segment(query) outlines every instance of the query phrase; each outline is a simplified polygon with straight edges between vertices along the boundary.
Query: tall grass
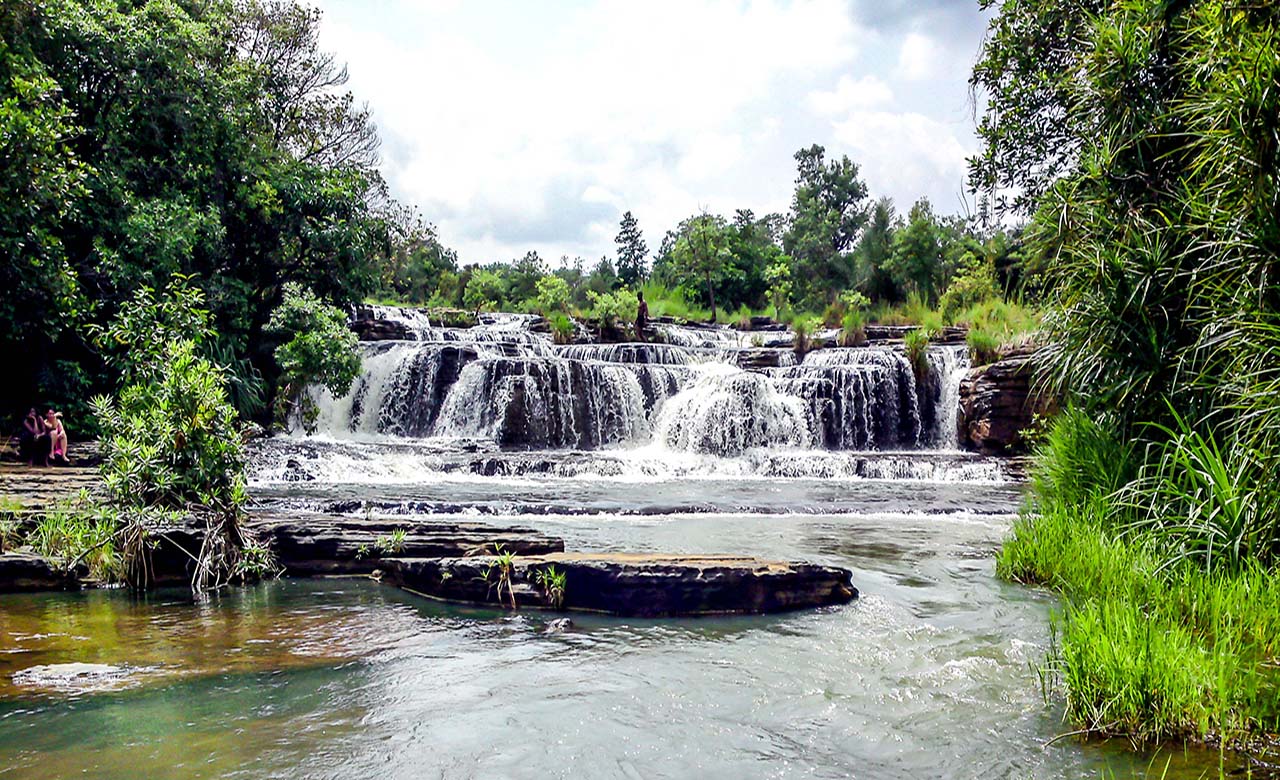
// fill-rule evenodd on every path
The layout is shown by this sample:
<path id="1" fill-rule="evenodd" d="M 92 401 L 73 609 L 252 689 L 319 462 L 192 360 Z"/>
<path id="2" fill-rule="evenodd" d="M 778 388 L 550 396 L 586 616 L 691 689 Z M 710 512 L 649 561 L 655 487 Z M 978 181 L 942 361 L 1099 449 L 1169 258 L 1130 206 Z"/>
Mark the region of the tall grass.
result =
<path id="1" fill-rule="evenodd" d="M 710 311 L 686 300 L 681 290 L 669 288 L 656 282 L 650 282 L 641 286 L 648 306 L 650 317 L 660 317 L 665 316 L 690 322 L 709 322 L 711 317 Z"/>
<path id="2" fill-rule="evenodd" d="M 1033 473 L 1033 502 L 997 556 L 997 573 L 1006 579 L 1047 586 L 1064 595 L 1065 609 L 1054 619 L 1056 644 L 1048 663 L 1052 674 L 1065 688 L 1068 715 L 1084 729 L 1102 735 L 1124 735 L 1140 741 L 1191 739 L 1240 745 L 1280 731 L 1280 576 L 1251 557 L 1241 557 L 1235 565 L 1203 566 L 1203 559 L 1183 553 L 1194 548 L 1187 537 L 1150 527 L 1151 518 L 1168 517 L 1168 508 L 1134 506 L 1133 498 L 1152 488 L 1146 481 L 1155 477 L 1140 465 L 1148 453 L 1119 439 L 1115 427 L 1096 423 L 1081 411 L 1067 410 L 1051 428 L 1037 451 Z M 1186 454 L 1170 458 L 1183 469 L 1203 462 Z M 1212 450 L 1203 450 L 1197 457 L 1211 458 Z M 1204 463 L 1209 473 L 1221 467 Z"/>

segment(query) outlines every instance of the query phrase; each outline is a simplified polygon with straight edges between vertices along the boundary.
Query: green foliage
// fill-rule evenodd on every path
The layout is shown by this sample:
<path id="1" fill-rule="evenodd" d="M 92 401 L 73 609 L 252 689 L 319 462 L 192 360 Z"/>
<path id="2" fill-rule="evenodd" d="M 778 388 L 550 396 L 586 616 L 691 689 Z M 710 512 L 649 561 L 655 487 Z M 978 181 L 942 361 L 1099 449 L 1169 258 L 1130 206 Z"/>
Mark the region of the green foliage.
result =
<path id="1" fill-rule="evenodd" d="M 0 357 L 15 378 L 0 389 L 0 407 L 42 396 L 63 404 L 115 386 L 134 353 L 112 346 L 106 366 L 84 338 L 89 325 L 103 326 L 142 288 L 160 289 L 176 275 L 187 275 L 203 291 L 209 326 L 219 329 L 225 347 L 269 377 L 270 345 L 258 337 L 284 282 L 299 281 L 330 300 L 355 301 L 374 289 L 393 245 L 414 231 L 412 217 L 390 203 L 377 171 L 377 137 L 367 111 L 342 89 L 346 69 L 318 48 L 319 13 L 289 2 L 200 4 L 53 0 L 36 3 L 6 3 L 0 13 L 0 175 L 8 210 L 0 207 L 0 281 L 7 292 L 0 304 Z M 164 338 L 148 333 L 153 346 Z"/>
<path id="2" fill-rule="evenodd" d="M 866 320 L 863 311 L 857 307 L 851 307 L 846 312 L 841 321 L 841 329 L 837 339 L 840 345 L 846 347 L 854 347 L 863 346 L 867 340 L 865 329 Z"/>
<path id="3" fill-rule="evenodd" d="M 783 239 L 784 250 L 794 259 L 796 281 L 801 299 L 807 303 L 820 305 L 823 289 L 839 289 L 854 283 L 851 263 L 844 255 L 868 220 L 867 187 L 860 179 L 858 166 L 847 157 L 827 163 L 824 148 L 817 145 L 796 152 L 798 175 L 792 203 L 790 227 Z"/>
<path id="4" fill-rule="evenodd" d="M 466 284 L 462 299 L 464 306 L 478 314 L 482 311 L 495 309 L 505 297 L 506 287 L 502 278 L 494 271 L 483 269 L 475 269 Z"/>
<path id="5" fill-rule="evenodd" d="M 293 403 L 303 402 L 304 419 L 308 417 L 306 404 L 310 398 L 304 392 L 309 385 L 320 385 L 338 397 L 347 393 L 361 369 L 357 337 L 348 326 L 346 313 L 323 302 L 309 290 L 293 283 L 285 284 L 282 303 L 273 312 L 267 326 L 267 331 L 287 339 L 277 347 L 274 354 L 281 371 L 282 388 L 281 399 Z"/>
<path id="6" fill-rule="evenodd" d="M 693 304 L 689 303 L 684 294 L 679 288 L 671 289 L 658 283 L 650 282 L 642 287 L 651 317 L 660 317 L 664 316 L 686 321 L 695 322 L 707 321 L 710 317 L 709 312 Z"/>
<path id="7" fill-rule="evenodd" d="M 136 290 L 132 298 L 105 327 L 90 325 L 88 330 L 103 353 L 107 364 L 116 368 L 124 383 L 149 381 L 165 368 L 163 354 L 170 344 L 184 340 L 199 345 L 208 341 L 212 333 L 209 312 L 204 308 L 205 298 L 203 291 L 190 285 L 190 277 L 175 276 L 159 296 L 150 286 L 144 286 Z"/>
<path id="8" fill-rule="evenodd" d="M 732 258 L 728 246 L 728 230 L 722 218 L 705 213 L 691 220 L 686 230 L 677 240 L 671 253 L 671 260 L 674 267 L 680 273 L 704 280 L 710 305 L 712 322 L 716 320 L 716 305 L 714 279 Z"/>
<path id="9" fill-rule="evenodd" d="M 927 351 L 930 343 L 937 332 L 925 326 L 921 326 L 906 332 L 903 338 L 906 355 L 917 377 L 924 377 L 928 371 Z"/>
<path id="10" fill-rule="evenodd" d="M 774 319 L 780 322 L 784 308 L 789 308 L 793 286 L 791 271 L 791 258 L 786 255 L 778 255 L 765 271 L 765 278 L 769 284 L 768 293 L 768 298 L 774 309 Z"/>
<path id="11" fill-rule="evenodd" d="M 539 312 L 548 317 L 556 313 L 564 314 L 568 312 L 571 300 L 571 295 L 568 283 L 563 278 L 548 275 L 538 280 L 536 288 L 536 305 Z"/>
<path id="12" fill-rule="evenodd" d="M 160 357 L 164 367 L 151 378 L 123 388 L 117 401 L 100 395 L 92 403 L 102 429 L 103 479 L 110 500 L 123 506 L 157 506 L 171 508 L 199 505 L 222 511 L 238 511 L 244 500 L 243 455 L 234 411 L 226 399 L 223 374 L 215 365 L 197 355 L 191 341 L 170 342 Z"/>
<path id="13" fill-rule="evenodd" d="M 637 222 L 632 212 L 626 211 L 621 219 L 620 228 L 615 240 L 618 248 L 617 271 L 618 278 L 622 285 L 629 288 L 635 286 L 644 280 L 647 275 L 646 260 L 647 248 Z"/>
<path id="14" fill-rule="evenodd" d="M 627 290 L 619 290 L 613 293 L 601 294 L 591 290 L 588 294 L 591 307 L 590 312 L 592 317 L 601 328 L 617 327 L 630 324 L 635 320 L 638 309 L 638 299 L 634 292 Z"/>
<path id="15" fill-rule="evenodd" d="M 543 589 L 544 594 L 553 609 L 561 609 L 563 605 L 567 587 L 567 573 L 558 569 L 553 565 L 549 565 L 544 568 L 539 568 L 534 571 L 533 576 L 535 583 Z"/>
<path id="16" fill-rule="evenodd" d="M 90 577 L 106 582 L 118 581 L 122 574 L 122 563 L 116 543 L 117 517 L 109 510 L 96 504 L 83 490 L 77 497 L 57 501 L 41 515 L 36 525 L 26 537 L 25 542 L 32 551 L 66 570 L 85 564 Z"/>
<path id="17" fill-rule="evenodd" d="M 939 301 L 939 308 L 945 321 L 951 323 L 955 322 L 958 315 L 962 312 L 990 300 L 998 299 L 1000 295 L 997 285 L 994 261 L 967 252 L 961 262 L 961 266 L 942 295 Z"/>
<path id="18" fill-rule="evenodd" d="M 573 342 L 576 329 L 574 322 L 568 315 L 561 312 L 553 312 L 548 319 L 555 344 L 568 344 Z"/>
<path id="19" fill-rule="evenodd" d="M 793 335 L 793 349 L 799 355 L 803 355 L 821 345 L 815 333 L 822 327 L 822 321 L 820 317 L 810 314 L 802 314 L 793 318 L 790 324 Z"/>

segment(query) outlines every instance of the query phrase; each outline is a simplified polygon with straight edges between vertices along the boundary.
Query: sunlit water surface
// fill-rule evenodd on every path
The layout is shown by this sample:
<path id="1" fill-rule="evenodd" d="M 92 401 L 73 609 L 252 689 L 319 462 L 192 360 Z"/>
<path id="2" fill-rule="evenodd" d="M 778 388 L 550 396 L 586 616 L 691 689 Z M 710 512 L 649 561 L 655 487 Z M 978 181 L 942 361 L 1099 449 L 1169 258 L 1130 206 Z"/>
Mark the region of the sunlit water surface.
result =
<path id="1" fill-rule="evenodd" d="M 1138 755 L 1118 745 L 1049 740 L 1066 730 L 1058 704 L 1044 699 L 1036 670 L 1048 644 L 1049 596 L 996 580 L 992 557 L 1021 499 L 1017 484 L 974 471 L 952 481 L 927 480 L 705 473 L 695 467 L 646 475 L 643 470 L 587 467 L 577 476 L 538 474 L 486 477 L 425 467 L 394 476 L 404 447 L 362 453 L 373 468 L 350 470 L 351 481 L 284 483 L 273 469 L 298 452 L 283 442 L 258 455 L 256 499 L 263 507 L 314 510 L 335 502 L 361 502 L 361 510 L 426 521 L 443 516 L 532 527 L 566 538 L 570 549 L 740 553 L 848 566 L 863 597 L 849 606 L 765 617 L 647 621 L 579 615 L 565 632 L 547 633 L 548 615 L 449 607 L 362 579 L 280 581 L 229 592 L 198 606 L 177 592 L 134 598 L 118 592 L 0 596 L 0 777 L 29 778 L 517 778 L 1028 777 L 1143 776 L 1151 766 L 1171 778 L 1197 777 L 1215 765 L 1213 754 Z"/>

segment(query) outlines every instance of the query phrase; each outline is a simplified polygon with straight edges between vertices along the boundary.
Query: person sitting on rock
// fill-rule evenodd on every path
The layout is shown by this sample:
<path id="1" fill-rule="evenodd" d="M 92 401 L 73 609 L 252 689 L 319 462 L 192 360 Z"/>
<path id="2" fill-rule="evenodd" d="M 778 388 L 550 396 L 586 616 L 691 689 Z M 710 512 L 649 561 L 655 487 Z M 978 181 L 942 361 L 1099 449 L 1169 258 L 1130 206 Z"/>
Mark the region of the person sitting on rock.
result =
<path id="1" fill-rule="evenodd" d="M 51 449 L 52 439 L 35 407 L 29 410 L 19 433 L 19 450 L 20 458 L 31 466 L 40 465 L 47 466 Z"/>
<path id="2" fill-rule="evenodd" d="M 50 438 L 50 456 L 55 463 L 65 465 L 69 462 L 67 457 L 68 445 L 68 440 L 65 428 L 62 422 L 62 416 L 51 407 L 47 409 L 44 424 Z"/>

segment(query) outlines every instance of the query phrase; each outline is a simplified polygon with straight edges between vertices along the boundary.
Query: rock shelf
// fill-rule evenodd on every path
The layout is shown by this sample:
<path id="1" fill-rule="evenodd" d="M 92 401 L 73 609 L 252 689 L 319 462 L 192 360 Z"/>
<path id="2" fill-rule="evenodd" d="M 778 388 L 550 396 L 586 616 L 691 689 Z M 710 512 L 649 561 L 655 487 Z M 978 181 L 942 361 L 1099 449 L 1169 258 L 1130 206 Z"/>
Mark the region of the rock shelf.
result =
<path id="1" fill-rule="evenodd" d="M 770 613 L 848 603 L 859 596 L 848 570 L 805 563 L 775 562 L 740 556 L 603 553 L 560 553 L 514 558 L 504 571 L 503 562 L 494 556 L 433 559 L 394 558 L 381 561 L 384 579 L 423 596 L 448 601 L 511 607 L 555 609 L 594 612 L 633 617 L 658 617 Z M 564 575 L 563 597 L 557 605 L 536 574 L 553 568 Z"/>

